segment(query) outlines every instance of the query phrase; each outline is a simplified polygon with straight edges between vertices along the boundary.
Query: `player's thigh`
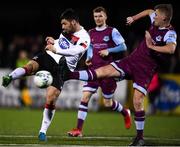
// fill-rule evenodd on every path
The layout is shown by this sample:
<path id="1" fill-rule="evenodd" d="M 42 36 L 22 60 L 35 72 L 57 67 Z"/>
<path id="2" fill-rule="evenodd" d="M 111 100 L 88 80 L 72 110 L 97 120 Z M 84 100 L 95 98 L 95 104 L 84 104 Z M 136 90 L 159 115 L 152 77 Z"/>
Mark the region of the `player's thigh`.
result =
<path id="1" fill-rule="evenodd" d="M 97 75 L 97 78 L 101 78 L 114 77 L 120 77 L 120 72 L 116 70 L 113 66 L 109 64 L 109 65 L 104 66 L 99 68 L 95 70 Z"/>
<path id="2" fill-rule="evenodd" d="M 28 74 L 33 74 L 39 69 L 39 65 L 36 61 L 32 60 L 31 60 L 23 67 L 26 67 L 29 72 Z"/>
<path id="3" fill-rule="evenodd" d="M 114 95 L 114 93 L 116 89 L 117 85 L 115 80 L 113 79 L 115 78 L 106 78 L 102 80 L 101 79 L 100 86 L 102 90 L 102 95 L 104 99 L 103 100 L 105 106 L 107 107 L 111 107 L 112 105 L 112 98 Z"/>
<path id="4" fill-rule="evenodd" d="M 112 96 L 114 93 L 117 87 L 117 86 L 116 82 L 114 78 L 105 78 L 101 80 L 100 81 L 100 86 L 102 90 L 103 96 L 106 98 L 112 97 Z"/>

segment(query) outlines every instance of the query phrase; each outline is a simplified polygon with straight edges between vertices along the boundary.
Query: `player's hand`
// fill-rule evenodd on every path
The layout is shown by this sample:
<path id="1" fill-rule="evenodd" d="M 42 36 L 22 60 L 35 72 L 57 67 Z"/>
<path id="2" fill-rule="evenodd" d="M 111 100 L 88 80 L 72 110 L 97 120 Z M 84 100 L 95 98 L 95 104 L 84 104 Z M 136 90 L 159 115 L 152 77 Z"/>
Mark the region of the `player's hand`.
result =
<path id="1" fill-rule="evenodd" d="M 147 31 L 145 31 L 145 35 L 146 43 L 147 47 L 152 49 L 152 48 L 154 45 L 152 38 L 149 32 Z"/>
<path id="2" fill-rule="evenodd" d="M 106 49 L 99 51 L 99 55 L 102 57 L 108 56 L 109 55 L 109 51 Z"/>
<path id="3" fill-rule="evenodd" d="M 52 37 L 46 37 L 46 39 L 45 39 L 47 43 L 47 45 L 52 44 L 53 46 L 54 42 L 54 38 Z"/>
<path id="4" fill-rule="evenodd" d="M 56 53 L 56 48 L 51 44 L 47 45 L 46 44 L 45 50 L 48 50 L 54 52 L 52 53 Z"/>
<path id="5" fill-rule="evenodd" d="M 129 16 L 131 17 L 127 17 L 126 20 L 126 25 L 131 25 L 134 21 L 133 17 Z"/>
<path id="6" fill-rule="evenodd" d="M 88 66 L 92 65 L 91 59 L 86 59 L 85 64 Z"/>

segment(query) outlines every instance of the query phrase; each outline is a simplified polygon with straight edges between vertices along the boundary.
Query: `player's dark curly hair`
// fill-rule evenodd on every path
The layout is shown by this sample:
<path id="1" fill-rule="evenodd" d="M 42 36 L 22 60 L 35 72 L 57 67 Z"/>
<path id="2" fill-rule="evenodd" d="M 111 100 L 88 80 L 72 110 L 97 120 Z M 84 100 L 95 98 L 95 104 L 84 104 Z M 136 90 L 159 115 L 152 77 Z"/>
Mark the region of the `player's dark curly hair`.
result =
<path id="1" fill-rule="evenodd" d="M 66 9 L 62 14 L 61 13 L 60 20 L 64 19 L 68 20 L 72 21 L 70 20 L 74 20 L 78 22 L 79 22 L 79 17 L 76 11 L 71 8 Z"/>

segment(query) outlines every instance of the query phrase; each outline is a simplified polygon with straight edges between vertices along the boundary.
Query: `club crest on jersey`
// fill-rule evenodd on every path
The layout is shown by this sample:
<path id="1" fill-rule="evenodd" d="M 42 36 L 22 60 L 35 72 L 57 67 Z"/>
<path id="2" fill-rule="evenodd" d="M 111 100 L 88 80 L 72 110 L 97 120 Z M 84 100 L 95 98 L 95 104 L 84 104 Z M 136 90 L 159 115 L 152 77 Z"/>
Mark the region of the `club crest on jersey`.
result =
<path id="1" fill-rule="evenodd" d="M 160 35 L 156 37 L 156 41 L 161 41 L 162 39 L 162 35 L 161 37 Z"/>
<path id="2" fill-rule="evenodd" d="M 110 40 L 109 36 L 104 36 L 103 41 L 107 42 L 108 41 Z"/>
<path id="3" fill-rule="evenodd" d="M 59 38 L 59 43 L 58 41 L 60 48 L 65 49 L 69 48 L 70 44 L 65 38 Z"/>

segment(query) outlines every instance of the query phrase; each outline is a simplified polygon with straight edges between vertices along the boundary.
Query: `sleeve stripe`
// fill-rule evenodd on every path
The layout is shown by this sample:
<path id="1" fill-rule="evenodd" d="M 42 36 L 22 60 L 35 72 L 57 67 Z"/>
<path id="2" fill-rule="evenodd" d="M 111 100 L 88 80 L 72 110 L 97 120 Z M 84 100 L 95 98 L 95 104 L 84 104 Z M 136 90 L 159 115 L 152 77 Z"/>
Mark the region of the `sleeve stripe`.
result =
<path id="1" fill-rule="evenodd" d="M 88 46 L 84 43 L 80 43 L 81 46 L 85 48 L 84 49 Z"/>

